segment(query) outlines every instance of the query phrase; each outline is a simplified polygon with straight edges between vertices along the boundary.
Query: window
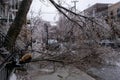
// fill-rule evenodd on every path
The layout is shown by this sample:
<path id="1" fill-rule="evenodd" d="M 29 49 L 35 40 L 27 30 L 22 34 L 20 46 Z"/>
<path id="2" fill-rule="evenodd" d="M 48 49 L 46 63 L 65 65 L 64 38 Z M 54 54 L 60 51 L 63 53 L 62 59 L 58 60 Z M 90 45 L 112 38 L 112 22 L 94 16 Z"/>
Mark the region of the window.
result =
<path id="1" fill-rule="evenodd" d="M 110 15 L 113 16 L 113 12 L 111 10 Z"/>
<path id="2" fill-rule="evenodd" d="M 110 18 L 113 19 L 114 18 L 113 15 L 113 11 L 111 11 L 110 14 Z"/>
<path id="3" fill-rule="evenodd" d="M 117 16 L 120 17 L 120 8 L 118 8 L 117 11 Z"/>

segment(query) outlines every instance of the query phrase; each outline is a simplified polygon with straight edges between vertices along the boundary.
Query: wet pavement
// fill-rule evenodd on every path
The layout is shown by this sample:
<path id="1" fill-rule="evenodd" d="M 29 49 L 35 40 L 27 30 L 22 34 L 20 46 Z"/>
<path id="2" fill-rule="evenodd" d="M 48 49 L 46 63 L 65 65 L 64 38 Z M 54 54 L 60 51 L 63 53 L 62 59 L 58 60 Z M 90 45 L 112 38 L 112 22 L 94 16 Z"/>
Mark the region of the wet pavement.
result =
<path id="1" fill-rule="evenodd" d="M 96 78 L 98 79 L 96 80 L 120 80 L 120 67 L 118 66 L 104 66 L 100 68 L 92 68 L 87 70 L 88 73 L 92 76 Z"/>
<path id="2" fill-rule="evenodd" d="M 50 73 L 47 74 L 40 74 L 43 72 L 40 71 L 36 72 L 32 72 L 32 74 L 30 74 L 31 79 L 29 80 L 95 80 L 95 79 L 88 75 L 84 72 L 74 67 L 67 66 L 65 67 L 59 68 L 53 73 L 48 74 Z M 48 71 L 46 70 L 44 69 L 44 71 Z"/>

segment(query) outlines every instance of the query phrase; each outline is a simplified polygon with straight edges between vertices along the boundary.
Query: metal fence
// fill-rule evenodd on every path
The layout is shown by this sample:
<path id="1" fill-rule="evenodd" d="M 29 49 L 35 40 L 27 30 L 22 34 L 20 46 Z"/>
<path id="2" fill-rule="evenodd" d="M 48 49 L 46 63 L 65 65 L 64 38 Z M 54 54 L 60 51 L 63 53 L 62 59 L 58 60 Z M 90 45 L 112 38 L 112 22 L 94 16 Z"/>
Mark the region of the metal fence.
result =
<path id="1" fill-rule="evenodd" d="M 3 66 L 0 70 L 0 80 L 9 80 L 10 75 L 12 71 L 12 69 L 10 69 L 6 66 Z"/>
<path id="2" fill-rule="evenodd" d="M 4 42 L 3 42 L 5 38 L 4 37 L 2 33 L 0 31 L 0 47 L 2 47 Z"/>
<path id="3" fill-rule="evenodd" d="M 10 75 L 14 68 L 12 64 L 8 63 L 12 61 L 12 60 L 15 56 L 15 54 L 11 54 L 10 56 L 6 58 L 4 62 L 3 61 L 1 65 L 0 63 L 0 80 L 9 80 Z"/>
<path id="4" fill-rule="evenodd" d="M 9 80 L 10 75 L 14 68 L 14 66 L 11 66 L 13 65 L 9 63 L 14 60 L 17 52 L 15 52 L 15 48 L 13 46 L 12 51 L 12 52 L 7 55 L 5 55 L 4 59 L 5 60 L 1 62 L 0 65 L 0 80 Z M 4 41 L 6 37 L 4 34 L 0 32 L 0 48 L 4 47 Z M 1 50 L 0 53 L 2 55 L 1 53 L 3 52 Z M 9 40 L 9 39 L 8 38 L 8 40 Z M 12 53 L 12 54 L 11 55 L 11 53 Z"/>

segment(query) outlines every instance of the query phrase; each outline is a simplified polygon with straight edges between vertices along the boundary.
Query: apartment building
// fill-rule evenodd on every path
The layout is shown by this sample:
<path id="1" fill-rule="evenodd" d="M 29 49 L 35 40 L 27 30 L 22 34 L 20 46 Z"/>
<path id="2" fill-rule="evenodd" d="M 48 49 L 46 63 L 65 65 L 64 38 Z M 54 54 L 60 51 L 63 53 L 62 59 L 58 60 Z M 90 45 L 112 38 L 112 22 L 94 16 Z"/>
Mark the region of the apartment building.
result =
<path id="1" fill-rule="evenodd" d="M 114 35 L 117 37 L 120 37 L 119 35 L 120 33 L 120 25 L 119 27 L 120 23 L 120 2 L 116 2 L 118 3 L 112 4 L 98 3 L 84 10 L 84 12 L 85 16 L 92 17 L 102 18 L 112 27 L 114 31 Z M 113 26 L 114 24 L 114 28 Z"/>
<path id="2" fill-rule="evenodd" d="M 12 21 L 13 21 L 13 20 L 15 17 L 19 7 L 22 0 L 0 0 L 0 22 L 8 22 L 8 23 Z"/>
<path id="3" fill-rule="evenodd" d="M 99 18 L 104 17 L 105 18 L 106 17 L 110 19 L 114 19 L 119 20 L 120 18 L 120 2 L 118 2 L 114 4 L 98 3 L 97 3 L 86 9 L 84 11 L 85 16 L 94 17 L 98 17 Z"/>
<path id="4" fill-rule="evenodd" d="M 84 10 L 84 12 L 85 16 L 94 17 L 99 17 L 97 18 L 102 17 L 106 17 L 104 16 L 108 15 L 108 7 L 112 4 L 101 3 L 97 3 L 92 6 Z"/>
<path id="5" fill-rule="evenodd" d="M 119 20 L 120 20 L 120 2 L 118 2 L 112 5 L 108 8 L 108 15 L 110 19 Z"/>

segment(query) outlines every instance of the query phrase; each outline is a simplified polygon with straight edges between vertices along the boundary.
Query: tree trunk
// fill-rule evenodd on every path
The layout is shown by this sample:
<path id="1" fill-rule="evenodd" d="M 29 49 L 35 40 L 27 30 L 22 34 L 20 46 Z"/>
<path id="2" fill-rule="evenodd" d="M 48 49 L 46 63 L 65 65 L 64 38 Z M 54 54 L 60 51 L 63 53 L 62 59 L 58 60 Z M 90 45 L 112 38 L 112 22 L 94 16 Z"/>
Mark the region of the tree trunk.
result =
<path id="1" fill-rule="evenodd" d="M 7 33 L 7 38 L 5 40 L 5 46 L 10 52 L 12 48 L 15 44 L 17 38 L 21 30 L 23 25 L 26 21 L 26 17 L 28 12 L 30 8 L 30 6 L 33 0 L 23 0 L 21 4 L 17 14 L 14 21 L 10 27 Z M 8 40 L 9 38 L 9 42 Z"/>

